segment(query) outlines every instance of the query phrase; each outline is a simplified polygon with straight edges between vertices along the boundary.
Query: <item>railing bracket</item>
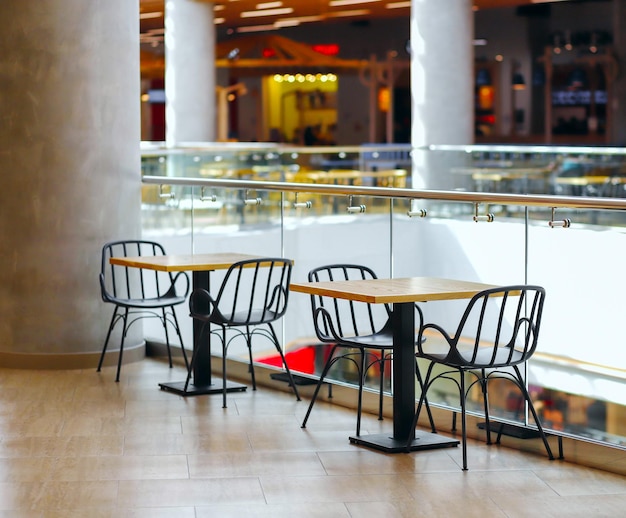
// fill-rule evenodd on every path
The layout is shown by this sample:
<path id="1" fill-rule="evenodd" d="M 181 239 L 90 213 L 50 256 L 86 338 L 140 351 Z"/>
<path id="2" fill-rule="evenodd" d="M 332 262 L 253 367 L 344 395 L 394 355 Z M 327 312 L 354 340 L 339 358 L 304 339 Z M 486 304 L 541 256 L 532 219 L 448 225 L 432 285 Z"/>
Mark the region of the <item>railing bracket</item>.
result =
<path id="1" fill-rule="evenodd" d="M 248 192 L 246 189 L 245 193 L 244 202 L 245 205 L 253 206 L 257 206 L 262 204 L 262 199 L 258 197 L 256 198 L 249 198 L 248 196 Z"/>
<path id="2" fill-rule="evenodd" d="M 159 188 L 159 198 L 166 199 L 171 199 L 175 197 L 175 193 L 172 191 L 172 187 L 170 185 L 170 191 L 168 192 L 164 192 L 164 185 L 160 183 Z"/>
<path id="3" fill-rule="evenodd" d="M 488 213 L 483 215 L 479 215 L 478 212 L 479 203 L 474 203 L 475 209 L 473 219 L 474 222 L 484 221 L 489 222 L 493 222 L 494 220 L 494 216 L 492 213 Z"/>
<path id="4" fill-rule="evenodd" d="M 417 200 L 410 200 L 410 206 L 407 215 L 412 218 L 413 217 L 418 217 L 425 218 L 427 215 L 427 210 L 423 209 L 419 209 L 414 206 Z"/>
<path id="5" fill-rule="evenodd" d="M 295 195 L 295 199 L 293 205 L 294 208 L 303 208 L 310 209 L 312 206 L 312 202 L 310 201 L 299 202 L 298 199 L 298 194 L 296 191 Z"/>
<path id="6" fill-rule="evenodd" d="M 548 223 L 551 228 L 557 228 L 555 227 L 564 228 L 570 228 L 571 224 L 571 220 L 568 218 L 566 218 L 562 220 L 555 220 L 555 210 L 554 206 L 551 210 L 551 219 Z"/>
<path id="7" fill-rule="evenodd" d="M 365 213 L 366 211 L 366 206 L 362 204 L 357 206 L 353 206 L 353 197 L 351 194 L 349 197 L 349 203 L 347 208 L 347 212 L 350 213 Z"/>
<path id="8" fill-rule="evenodd" d="M 213 202 L 217 201 L 217 196 L 214 194 L 209 195 L 205 195 L 205 186 L 201 187 L 200 200 L 203 201 L 209 201 Z"/>

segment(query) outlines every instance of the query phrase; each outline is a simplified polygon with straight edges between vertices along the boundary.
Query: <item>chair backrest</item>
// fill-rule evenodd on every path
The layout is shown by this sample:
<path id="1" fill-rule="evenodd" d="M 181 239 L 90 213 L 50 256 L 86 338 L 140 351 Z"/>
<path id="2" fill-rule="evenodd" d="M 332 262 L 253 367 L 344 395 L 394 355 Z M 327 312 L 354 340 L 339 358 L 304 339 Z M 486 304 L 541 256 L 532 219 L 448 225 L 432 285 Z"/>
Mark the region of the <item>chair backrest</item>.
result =
<path id="1" fill-rule="evenodd" d="M 390 308 L 384 304 L 372 304 L 315 295 L 311 295 L 311 303 L 314 325 L 318 338 L 324 342 L 335 342 L 337 337 L 346 338 L 371 335 L 381 331 L 389 322 Z M 368 267 L 356 264 L 332 264 L 315 268 L 309 272 L 308 277 L 309 282 L 319 282 L 353 280 L 376 279 L 377 277 L 374 271 Z"/>
<path id="2" fill-rule="evenodd" d="M 175 289 L 173 285 L 173 275 L 168 272 L 162 272 L 137 268 L 132 268 L 110 264 L 109 259 L 113 257 L 128 257 L 165 255 L 165 251 L 162 245 L 156 242 L 141 240 L 122 240 L 106 243 L 102 249 L 102 257 L 100 277 L 101 295 L 105 302 L 154 299 L 170 295 Z"/>
<path id="3" fill-rule="evenodd" d="M 456 364 L 481 368 L 504 367 L 521 363 L 530 358 L 536 349 L 537 345 L 545 298 L 545 291 L 542 287 L 530 285 L 515 285 L 494 288 L 480 292 L 472 298 L 464 312 L 456 332 L 451 338 L 448 359 Z"/>
<path id="4" fill-rule="evenodd" d="M 213 322 L 229 325 L 255 325 L 273 322 L 283 316 L 287 308 L 289 293 L 289 287 L 293 262 L 289 259 L 279 258 L 261 258 L 236 262 L 227 270 L 215 301 L 215 308 L 211 318 Z"/>

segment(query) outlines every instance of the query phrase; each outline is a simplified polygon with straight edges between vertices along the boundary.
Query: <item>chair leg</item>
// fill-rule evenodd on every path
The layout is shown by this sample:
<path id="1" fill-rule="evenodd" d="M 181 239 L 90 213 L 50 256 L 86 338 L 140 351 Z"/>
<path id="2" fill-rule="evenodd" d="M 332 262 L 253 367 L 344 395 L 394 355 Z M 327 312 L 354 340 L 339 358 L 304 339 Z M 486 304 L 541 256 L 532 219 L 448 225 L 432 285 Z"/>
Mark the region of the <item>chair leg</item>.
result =
<path id="1" fill-rule="evenodd" d="M 287 372 L 290 383 L 293 389 L 297 399 L 297 401 L 301 401 L 298 390 L 291 372 L 287 363 L 286 358 L 282 349 L 279 344 L 277 336 L 273 327 L 271 323 L 269 323 L 268 326 L 272 335 L 275 346 L 277 350 L 281 357 L 282 362 L 286 372 Z"/>
<path id="2" fill-rule="evenodd" d="M 188 371 L 190 367 L 188 360 L 186 351 L 184 345 L 180 328 L 175 311 L 174 307 L 171 307 L 175 329 L 181 345 L 181 349 L 184 360 L 185 365 Z"/>
<path id="3" fill-rule="evenodd" d="M 227 408 L 227 368 L 226 357 L 227 353 L 226 332 L 226 328 L 223 327 L 222 330 L 222 367 L 223 385 L 222 389 L 223 393 L 223 408 Z"/>
<path id="4" fill-rule="evenodd" d="M 169 367 L 172 368 L 173 366 L 172 362 L 172 358 L 170 346 L 169 335 L 167 327 L 167 319 L 166 308 L 162 308 L 162 322 L 164 329 L 166 341 L 167 354 L 168 354 Z"/>
<path id="5" fill-rule="evenodd" d="M 378 420 L 383 420 L 383 405 L 384 397 L 383 399 L 384 387 L 384 378 L 386 357 L 385 356 L 385 351 L 381 349 L 380 352 L 380 375 L 379 398 L 379 405 Z"/>
<path id="6" fill-rule="evenodd" d="M 412 421 L 411 430 L 414 430 L 417 426 L 422 407 L 426 400 L 426 395 L 431 382 L 430 380 L 434 364 L 435 363 L 431 362 L 427 370 L 426 377 L 422 385 L 422 389 L 417 407 Z M 411 446 L 413 434 L 410 434 L 406 446 L 406 451 L 409 452 Z"/>
<path id="7" fill-rule="evenodd" d="M 460 378 L 460 393 L 461 417 L 462 439 L 462 470 L 465 471 L 467 470 L 467 441 L 466 418 L 466 404 L 465 381 L 465 377 L 463 372 L 459 370 Z"/>
<path id="8" fill-rule="evenodd" d="M 367 372 L 366 365 L 367 356 L 368 354 L 365 349 L 361 349 L 360 362 L 360 366 L 358 366 L 359 374 L 358 400 L 357 405 L 357 417 L 356 436 L 360 436 L 360 430 L 362 411 L 363 387 L 364 386 L 366 373 Z"/>
<path id="9" fill-rule="evenodd" d="M 431 428 L 431 432 L 436 434 L 436 429 L 434 421 L 427 397 L 425 395 L 424 399 L 424 403 Z M 418 363 L 416 358 L 415 362 L 416 372 L 416 376 L 421 389 L 422 393 L 424 392 L 424 385 Z"/>
<path id="10" fill-rule="evenodd" d="M 492 444 L 491 437 L 491 426 L 489 410 L 488 391 L 487 384 L 488 386 L 488 380 L 487 380 L 484 368 L 481 372 L 482 377 L 480 383 L 483 395 L 483 399 L 485 418 L 486 444 L 491 445 Z"/>
<path id="11" fill-rule="evenodd" d="M 528 404 L 536 424 L 550 460 L 554 460 L 554 456 L 551 450 L 548 440 L 534 406 L 532 402 L 529 394 L 523 382 L 523 379 L 517 365 L 513 365 L 514 369 L 518 378 L 519 386 Z"/>
<path id="12" fill-rule="evenodd" d="M 301 426 L 301 428 L 305 428 L 307 422 L 317 398 L 321 387 L 327 374 L 331 367 L 334 363 L 335 359 L 333 358 L 337 345 L 332 347 L 317 384 L 308 408 Z"/>
<path id="13" fill-rule="evenodd" d="M 116 306 L 113 313 L 108 330 L 107 334 L 97 368 L 97 372 L 100 372 L 105 355 L 108 345 L 111 333 L 115 325 L 117 314 L 119 308 L 120 307 Z"/>
<path id="14" fill-rule="evenodd" d="M 245 337 L 249 355 L 249 370 L 251 377 L 253 389 L 255 391 L 257 390 L 256 383 L 252 352 L 252 335 L 249 326 L 246 326 L 246 330 Z"/>
<path id="15" fill-rule="evenodd" d="M 127 332 L 127 326 L 128 312 L 129 312 L 128 308 L 125 308 L 123 318 L 122 316 L 123 324 L 123 330 L 121 339 L 117 370 L 115 382 L 119 382 L 119 380 L 121 369 L 123 354 L 124 345 Z"/>

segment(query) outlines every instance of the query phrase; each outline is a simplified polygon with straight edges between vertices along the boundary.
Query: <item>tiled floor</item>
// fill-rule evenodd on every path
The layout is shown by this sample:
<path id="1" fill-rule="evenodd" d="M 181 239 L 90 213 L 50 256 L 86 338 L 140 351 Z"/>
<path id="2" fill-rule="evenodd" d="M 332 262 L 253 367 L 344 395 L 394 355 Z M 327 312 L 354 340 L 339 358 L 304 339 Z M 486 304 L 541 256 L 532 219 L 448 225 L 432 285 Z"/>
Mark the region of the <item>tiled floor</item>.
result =
<path id="1" fill-rule="evenodd" d="M 123 367 L 121 383 L 114 383 L 114 369 L 75 371 L 20 371 L 0 369 L 0 517 L 181 518 L 382 517 L 455 516 L 472 517 L 575 517 L 624 516 L 626 505 L 626 478 L 506 448 L 474 441 L 469 445 L 469 472 L 460 471 L 460 447 L 408 454 L 386 455 L 349 444 L 348 435 L 354 431 L 355 412 L 320 402 L 315 408 L 306 430 L 299 428 L 308 401 L 297 402 L 293 395 L 264 388 L 229 395 L 229 408 L 221 409 L 221 396 L 181 397 L 158 390 L 159 381 L 182 379 L 183 370 L 152 359 Z M 392 422 L 366 416 L 364 429 L 375 432 L 388 429 Z"/>

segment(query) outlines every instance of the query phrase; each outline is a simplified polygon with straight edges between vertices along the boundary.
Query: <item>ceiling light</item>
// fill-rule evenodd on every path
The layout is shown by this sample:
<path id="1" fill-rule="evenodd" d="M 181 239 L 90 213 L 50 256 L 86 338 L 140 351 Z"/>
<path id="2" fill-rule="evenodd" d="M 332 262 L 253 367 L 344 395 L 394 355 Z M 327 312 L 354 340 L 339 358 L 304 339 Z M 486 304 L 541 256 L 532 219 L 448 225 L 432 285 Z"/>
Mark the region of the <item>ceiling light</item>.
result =
<path id="1" fill-rule="evenodd" d="M 360 10 L 341 11 L 335 12 L 329 12 L 326 16 L 333 17 L 344 17 L 359 16 L 368 15 L 372 12 L 368 9 L 362 9 Z"/>
<path id="2" fill-rule="evenodd" d="M 299 26 L 301 22 L 295 19 L 282 19 L 284 20 L 279 20 L 274 23 L 274 26 L 277 28 L 292 27 Z"/>
<path id="3" fill-rule="evenodd" d="M 225 18 L 221 17 L 217 17 L 219 18 L 214 18 L 214 24 L 217 25 L 225 23 Z"/>
<path id="4" fill-rule="evenodd" d="M 236 32 L 241 33 L 256 32 L 269 31 L 274 30 L 277 28 L 272 24 L 268 24 L 264 25 L 248 26 L 240 27 L 236 28 Z"/>
<path id="5" fill-rule="evenodd" d="M 281 7 L 283 5 L 282 1 L 276 1 L 274 2 L 269 2 L 257 4 L 256 7 L 257 10 L 268 9 Z"/>
<path id="6" fill-rule="evenodd" d="M 277 8 L 275 9 L 270 9 L 258 11 L 244 11 L 239 15 L 243 18 L 247 18 L 265 16 L 276 16 L 288 14 L 292 13 L 294 9 L 292 8 Z"/>
<path id="7" fill-rule="evenodd" d="M 163 16 L 163 12 L 148 12 L 146 13 L 140 13 L 139 17 L 141 18 L 139 19 L 147 19 L 158 18 Z"/>
<path id="8" fill-rule="evenodd" d="M 329 6 L 333 7 L 337 7 L 341 6 L 361 4 L 377 2 L 381 0 L 332 0 L 329 2 Z"/>

